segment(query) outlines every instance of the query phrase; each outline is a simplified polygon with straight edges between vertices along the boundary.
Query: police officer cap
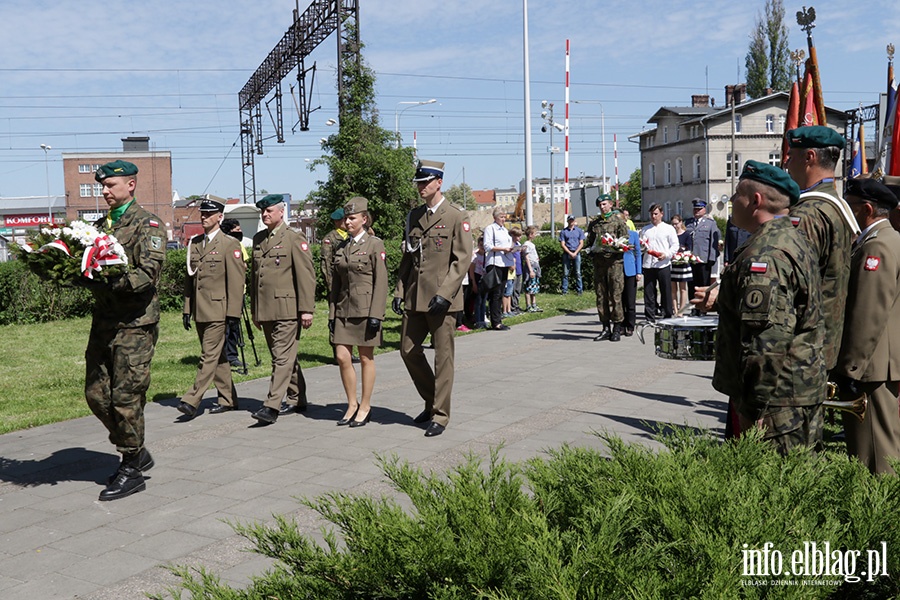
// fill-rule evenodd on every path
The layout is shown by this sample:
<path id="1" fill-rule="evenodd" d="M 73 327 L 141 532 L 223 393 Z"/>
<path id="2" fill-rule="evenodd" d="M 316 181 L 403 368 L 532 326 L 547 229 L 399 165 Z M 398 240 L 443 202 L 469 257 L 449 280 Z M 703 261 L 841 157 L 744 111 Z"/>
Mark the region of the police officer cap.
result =
<path id="1" fill-rule="evenodd" d="M 206 199 L 201 202 L 200 207 L 200 212 L 224 212 L 225 204 L 221 202 L 214 200 L 210 199 Z"/>
<path id="2" fill-rule="evenodd" d="M 261 210 L 263 210 L 273 205 L 284 202 L 284 196 L 281 194 L 269 194 L 264 197 L 260 200 L 256 202 L 255 206 Z"/>
<path id="3" fill-rule="evenodd" d="M 360 196 L 350 198 L 343 208 L 344 215 L 347 216 L 367 211 L 367 206 L 368 200 Z"/>
<path id="4" fill-rule="evenodd" d="M 790 148 L 818 148 L 837 147 L 841 149 L 845 147 L 846 142 L 843 136 L 836 131 L 826 126 L 804 126 L 792 130 L 788 132 L 788 137 Z"/>
<path id="5" fill-rule="evenodd" d="M 705 199 L 699 198 L 693 198 L 692 203 L 693 207 L 698 208 L 705 208 L 707 207 L 707 203 Z"/>
<path id="6" fill-rule="evenodd" d="M 799 200 L 800 193 L 800 189 L 797 183 L 791 178 L 789 174 L 782 169 L 768 164 L 753 160 L 748 160 L 745 164 L 739 179 L 749 179 L 760 182 L 766 185 L 774 187 L 788 196 L 792 205 Z"/>
<path id="7" fill-rule="evenodd" d="M 848 180 L 846 196 L 853 196 L 876 204 L 887 209 L 892 209 L 898 206 L 898 199 L 892 190 L 882 183 L 874 179 L 866 178 L 857 178 Z"/>
<path id="8" fill-rule="evenodd" d="M 331 213 L 330 218 L 333 220 L 339 220 L 343 219 L 345 215 L 344 213 L 344 209 L 343 208 L 339 208 L 337 209 Z"/>
<path id="9" fill-rule="evenodd" d="M 127 176 L 137 175 L 138 171 L 137 166 L 130 162 L 118 160 L 104 164 L 95 171 L 95 180 L 101 182 L 108 177 Z"/>
<path id="10" fill-rule="evenodd" d="M 443 175 L 444 163 L 435 161 L 425 160 L 420 160 L 417 164 L 416 172 L 412 182 L 420 182 L 429 181 L 435 179 L 443 179 Z"/>

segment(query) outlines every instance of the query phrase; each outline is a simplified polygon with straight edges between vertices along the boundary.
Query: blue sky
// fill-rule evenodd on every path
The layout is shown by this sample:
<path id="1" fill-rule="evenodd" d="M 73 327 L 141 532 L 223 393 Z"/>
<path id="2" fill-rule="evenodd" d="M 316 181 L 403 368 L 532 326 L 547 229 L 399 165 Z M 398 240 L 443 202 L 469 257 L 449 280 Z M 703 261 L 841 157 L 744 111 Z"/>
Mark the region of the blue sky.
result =
<path id="1" fill-rule="evenodd" d="M 0 7 L 4 31 L 0 72 L 0 196 L 46 195 L 43 143 L 50 145 L 50 193 L 63 193 L 61 152 L 118 150 L 125 135 L 149 135 L 153 148 L 173 152 L 173 185 L 182 196 L 207 192 L 232 198 L 242 191 L 237 93 L 290 25 L 295 0 L 209 0 L 114 3 L 91 0 L 4 0 Z M 540 132 L 540 100 L 555 102 L 558 122 L 564 118 L 565 42 L 570 39 L 571 99 L 588 102 L 570 105 L 570 177 L 601 174 L 601 105 L 606 136 L 607 174 L 613 175 L 613 133 L 618 137 L 618 174 L 623 181 L 640 164 L 636 146 L 626 138 L 642 129 L 659 106 L 689 105 L 691 93 L 708 93 L 721 105 L 726 85 L 744 80 L 744 61 L 750 33 L 765 0 L 738 3 L 715 0 L 701 5 L 685 0 L 529 1 L 533 175 L 549 176 L 549 136 Z M 361 0 L 361 33 L 366 61 L 377 73 L 377 101 L 383 126 L 392 130 L 398 113 L 404 144 L 416 133 L 420 157 L 446 161 L 445 187 L 464 181 L 477 190 L 511 186 L 524 177 L 523 1 Z M 814 29 L 826 104 L 841 109 L 874 103 L 886 84 L 886 44 L 900 45 L 900 4 L 886 0 L 874 0 L 862 12 L 841 1 L 815 2 L 818 26 Z M 284 145 L 268 139 L 257 161 L 257 187 L 303 197 L 325 173 L 308 171 L 306 160 L 320 156 L 319 139 L 332 133 L 324 122 L 337 116 L 335 85 L 336 50 L 333 35 L 310 58 L 317 66 L 310 131 L 287 134 Z M 807 47 L 793 16 L 802 5 L 786 4 L 792 49 Z M 286 98 L 286 127 L 297 122 L 292 101 Z M 563 155 L 554 160 L 556 177 L 563 177 Z M 432 99 L 437 103 L 412 107 L 399 103 Z M 554 135 L 554 146 L 563 146 L 562 134 Z M 264 136 L 274 133 L 266 120 Z"/>

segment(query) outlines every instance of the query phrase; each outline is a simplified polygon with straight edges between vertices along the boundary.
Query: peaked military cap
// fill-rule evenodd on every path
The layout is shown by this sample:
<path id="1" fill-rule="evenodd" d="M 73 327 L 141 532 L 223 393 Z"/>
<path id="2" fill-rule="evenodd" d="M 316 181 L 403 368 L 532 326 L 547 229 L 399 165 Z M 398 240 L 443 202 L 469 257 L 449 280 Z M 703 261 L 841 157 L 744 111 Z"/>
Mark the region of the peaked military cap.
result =
<path id="1" fill-rule="evenodd" d="M 350 199 L 343 208 L 344 215 L 346 216 L 367 211 L 367 207 L 368 199 L 358 196 Z"/>
<path id="2" fill-rule="evenodd" d="M 206 199 L 201 202 L 200 207 L 200 212 L 224 212 L 225 204 L 221 202 L 214 200 L 210 199 Z"/>
<path id="3" fill-rule="evenodd" d="M 791 205 L 799 201 L 800 189 L 797 183 L 791 178 L 789 174 L 782 169 L 768 164 L 753 160 L 748 160 L 745 164 L 739 179 L 750 179 L 774 187 L 784 193 L 789 197 Z"/>
<path id="4" fill-rule="evenodd" d="M 846 141 L 843 136 L 836 131 L 826 126 L 805 126 L 788 131 L 788 137 L 790 148 L 816 148 L 837 147 L 842 149 L 846 146 Z"/>
<path id="5" fill-rule="evenodd" d="M 698 208 L 705 208 L 707 207 L 707 203 L 705 199 L 699 198 L 693 198 L 692 203 L 693 207 Z"/>
<path id="6" fill-rule="evenodd" d="M 331 213 L 330 218 L 333 220 L 339 220 L 343 219 L 345 215 L 344 213 L 344 209 L 343 208 L 339 208 L 337 209 Z"/>
<path id="7" fill-rule="evenodd" d="M 121 160 L 117 160 L 105 164 L 99 167 L 95 173 L 95 180 L 101 182 L 108 177 L 127 176 L 135 175 L 139 172 L 137 166 L 129 162 Z"/>
<path id="8" fill-rule="evenodd" d="M 444 163 L 435 161 L 425 160 L 420 160 L 417 164 L 416 172 L 412 182 L 420 182 L 429 181 L 435 179 L 442 179 L 443 175 Z"/>
<path id="9" fill-rule="evenodd" d="M 869 202 L 871 202 L 888 209 L 892 209 L 898 206 L 898 199 L 892 190 L 882 183 L 870 178 L 855 178 L 848 181 L 847 186 L 846 196 L 853 196 Z"/>
<path id="10" fill-rule="evenodd" d="M 261 210 L 263 210 L 273 205 L 284 202 L 284 196 L 281 194 L 269 194 L 264 197 L 260 200 L 256 202 L 255 206 Z"/>

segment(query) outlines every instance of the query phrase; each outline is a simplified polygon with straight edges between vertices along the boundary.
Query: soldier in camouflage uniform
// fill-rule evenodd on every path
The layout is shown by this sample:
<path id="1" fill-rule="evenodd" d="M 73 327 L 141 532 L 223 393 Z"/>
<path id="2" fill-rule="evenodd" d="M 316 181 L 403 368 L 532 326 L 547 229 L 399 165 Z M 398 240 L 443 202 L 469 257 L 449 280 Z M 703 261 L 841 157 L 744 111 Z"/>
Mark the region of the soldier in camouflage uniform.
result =
<path id="1" fill-rule="evenodd" d="M 142 473 L 155 463 L 144 445 L 144 407 L 150 380 L 150 365 L 158 335 L 160 313 L 157 286 L 165 252 L 165 240 L 159 218 L 139 206 L 134 197 L 138 168 L 131 163 L 118 160 L 99 167 L 94 178 L 103 185 L 103 196 L 110 208 L 109 215 L 96 221 L 95 226 L 114 235 L 125 250 L 128 261 L 125 273 L 90 285 L 95 299 L 92 324 L 85 356 L 86 368 L 85 394 L 88 405 L 109 431 L 109 438 L 122 455 L 122 463 L 98 498 L 102 501 L 118 499 L 143 490 L 146 486 Z"/>
<path id="2" fill-rule="evenodd" d="M 823 314 L 826 326 L 824 351 L 827 371 L 834 368 L 840 348 L 849 278 L 851 245 L 859 230 L 851 211 L 834 186 L 834 171 L 845 143 L 844 137 L 829 127 L 810 126 L 791 130 L 788 134 L 790 147 L 786 168 L 801 190 L 799 201 L 789 210 L 792 223 L 806 234 L 818 256 L 818 266 L 822 281 Z"/>
<path id="3" fill-rule="evenodd" d="M 594 281 L 598 314 L 604 328 L 594 341 L 610 340 L 619 342 L 623 330 L 624 312 L 621 299 L 624 286 L 624 253 L 600 242 L 604 235 L 609 234 L 616 238 L 628 239 L 629 231 L 624 218 L 620 212 L 612 209 L 612 199 L 607 193 L 598 198 L 597 205 L 600 209 L 600 214 L 588 224 L 587 246 L 592 255 L 594 271 Z"/>
<path id="4" fill-rule="evenodd" d="M 739 415 L 741 431 L 757 425 L 764 430 L 764 435 L 783 455 L 793 446 L 804 445 L 816 448 L 821 444 L 825 393 L 825 367 L 821 348 L 825 332 L 821 306 L 820 279 L 815 251 L 804 235 L 795 229 L 787 215 L 789 203 L 799 197 L 799 188 L 782 169 L 754 161 L 747 161 L 732 201 L 734 223 L 753 234 L 722 273 L 718 299 L 719 319 L 713 387 L 727 396 Z"/>

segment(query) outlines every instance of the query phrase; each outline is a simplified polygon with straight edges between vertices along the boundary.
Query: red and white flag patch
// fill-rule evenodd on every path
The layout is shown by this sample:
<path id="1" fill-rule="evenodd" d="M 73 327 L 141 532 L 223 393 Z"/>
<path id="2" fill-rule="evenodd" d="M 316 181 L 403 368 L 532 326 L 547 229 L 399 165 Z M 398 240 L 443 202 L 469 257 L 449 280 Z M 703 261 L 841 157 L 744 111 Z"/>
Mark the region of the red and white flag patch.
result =
<path id="1" fill-rule="evenodd" d="M 233 252 L 235 260 L 236 259 L 241 259 L 242 257 L 241 252 L 240 250 L 236 250 Z"/>
<path id="2" fill-rule="evenodd" d="M 380 255 L 381 260 L 386 260 L 386 254 L 385 252 L 381 252 Z"/>
<path id="3" fill-rule="evenodd" d="M 159 222 L 155 220 L 151 219 L 150 219 L 148 223 L 151 227 L 158 228 L 159 226 Z"/>
<path id="4" fill-rule="evenodd" d="M 867 256 L 864 267 L 865 271 L 877 271 L 879 267 L 881 262 L 879 257 L 871 256 Z"/>
<path id="5" fill-rule="evenodd" d="M 301 249 L 304 251 L 308 251 L 308 245 L 306 242 L 302 242 L 301 245 Z"/>
<path id="6" fill-rule="evenodd" d="M 763 262 L 752 262 L 750 268 L 750 273 L 767 273 L 767 263 Z"/>
<path id="7" fill-rule="evenodd" d="M 470 230 L 470 224 L 467 222 L 463 222 L 462 226 L 464 231 L 467 232 L 471 231 Z"/>
<path id="8" fill-rule="evenodd" d="M 799 226 L 800 222 L 800 217 L 792 216 L 791 215 L 790 220 L 790 221 L 794 227 L 795 227 Z"/>

